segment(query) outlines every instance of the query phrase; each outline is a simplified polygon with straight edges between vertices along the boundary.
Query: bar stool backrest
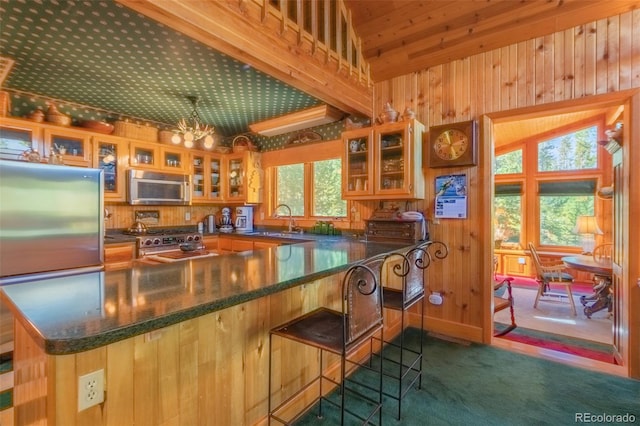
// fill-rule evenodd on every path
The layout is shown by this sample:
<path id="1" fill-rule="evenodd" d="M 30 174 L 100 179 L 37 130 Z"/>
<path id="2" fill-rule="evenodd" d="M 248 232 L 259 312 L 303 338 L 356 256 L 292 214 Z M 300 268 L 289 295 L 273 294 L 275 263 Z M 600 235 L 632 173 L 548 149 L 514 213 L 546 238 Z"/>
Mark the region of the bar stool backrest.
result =
<path id="1" fill-rule="evenodd" d="M 425 272 L 430 263 L 430 259 L 426 244 L 422 244 L 413 248 L 406 254 L 408 271 L 405 277 L 404 290 L 404 300 L 411 300 L 424 294 L 425 290 L 424 283 Z"/>
<path id="2" fill-rule="evenodd" d="M 376 256 L 349 268 L 345 274 L 343 281 L 343 310 L 345 321 L 344 328 L 345 334 L 345 346 L 353 343 L 361 337 L 367 336 L 377 329 L 382 327 L 383 321 L 382 294 L 382 287 L 379 283 L 380 268 L 384 260 L 384 256 Z"/>

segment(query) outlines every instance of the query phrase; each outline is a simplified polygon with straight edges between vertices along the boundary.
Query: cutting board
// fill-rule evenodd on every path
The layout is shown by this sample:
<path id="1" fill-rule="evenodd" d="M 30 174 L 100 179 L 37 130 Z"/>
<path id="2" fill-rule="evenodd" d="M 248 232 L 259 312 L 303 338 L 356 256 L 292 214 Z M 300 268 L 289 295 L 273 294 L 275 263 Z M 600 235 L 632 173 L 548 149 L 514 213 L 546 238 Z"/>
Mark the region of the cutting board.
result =
<path id="1" fill-rule="evenodd" d="M 148 257 L 159 261 L 168 262 L 172 262 L 189 259 L 210 256 L 214 256 L 218 254 L 203 250 L 197 250 L 199 251 L 183 252 L 173 252 L 161 253 L 153 255 L 147 256 Z"/>

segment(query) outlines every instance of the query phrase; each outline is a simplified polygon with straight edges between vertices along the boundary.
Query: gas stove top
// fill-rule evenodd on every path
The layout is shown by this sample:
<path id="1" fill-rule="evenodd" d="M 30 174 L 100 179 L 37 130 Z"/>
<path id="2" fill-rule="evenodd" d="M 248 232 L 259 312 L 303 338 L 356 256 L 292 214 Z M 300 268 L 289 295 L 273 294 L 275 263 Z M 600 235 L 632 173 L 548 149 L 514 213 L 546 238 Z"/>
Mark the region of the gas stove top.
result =
<path id="1" fill-rule="evenodd" d="M 149 233 L 142 235 L 136 237 L 136 244 L 138 252 L 138 257 L 143 257 L 147 255 L 173 251 L 180 252 L 180 245 L 186 243 L 194 243 L 198 245 L 198 249 L 204 248 L 203 241 L 203 235 L 196 231 L 185 232 L 184 230 L 176 233 L 176 230 L 162 230 L 161 232 Z"/>

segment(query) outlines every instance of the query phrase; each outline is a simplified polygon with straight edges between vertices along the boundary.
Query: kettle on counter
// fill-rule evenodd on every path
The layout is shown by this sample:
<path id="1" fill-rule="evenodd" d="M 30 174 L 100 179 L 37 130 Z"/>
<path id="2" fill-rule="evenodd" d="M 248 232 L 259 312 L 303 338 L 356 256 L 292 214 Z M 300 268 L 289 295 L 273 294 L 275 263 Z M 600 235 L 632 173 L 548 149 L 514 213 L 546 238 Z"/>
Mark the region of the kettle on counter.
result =
<path id="1" fill-rule="evenodd" d="M 135 221 L 132 226 L 128 228 L 127 232 L 130 234 L 137 235 L 143 235 L 147 233 L 147 227 L 144 223 L 139 221 Z"/>

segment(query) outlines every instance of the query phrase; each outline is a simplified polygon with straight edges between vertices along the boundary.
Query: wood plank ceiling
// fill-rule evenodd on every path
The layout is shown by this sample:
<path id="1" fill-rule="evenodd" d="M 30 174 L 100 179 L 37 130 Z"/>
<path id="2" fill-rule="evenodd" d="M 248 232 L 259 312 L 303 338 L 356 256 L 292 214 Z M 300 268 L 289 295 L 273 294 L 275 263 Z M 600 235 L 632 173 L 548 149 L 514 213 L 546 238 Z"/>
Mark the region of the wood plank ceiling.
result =
<path id="1" fill-rule="evenodd" d="M 640 1 L 612 0 L 495 0 L 479 1 L 441 0 L 419 1 L 395 0 L 380 1 L 360 0 L 345 0 L 345 4 L 352 13 L 352 21 L 361 39 L 365 58 L 370 63 L 373 81 L 378 82 L 516 43 L 567 29 L 635 9 L 640 7 Z"/>

